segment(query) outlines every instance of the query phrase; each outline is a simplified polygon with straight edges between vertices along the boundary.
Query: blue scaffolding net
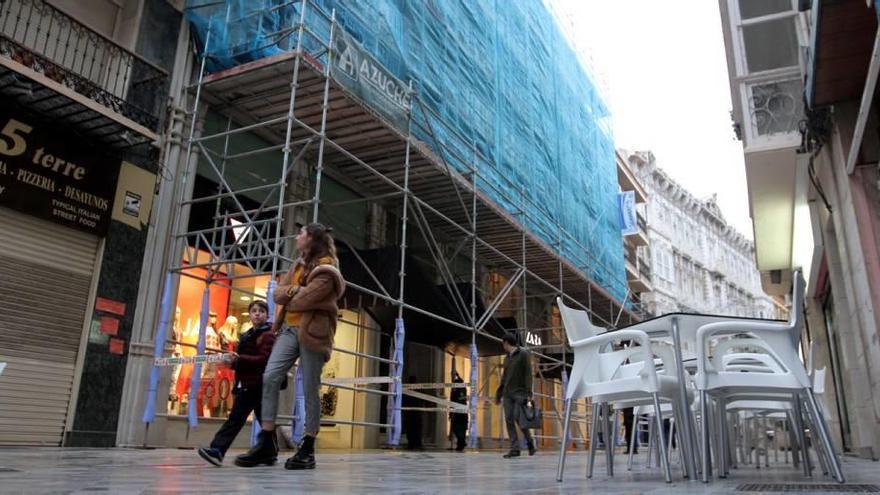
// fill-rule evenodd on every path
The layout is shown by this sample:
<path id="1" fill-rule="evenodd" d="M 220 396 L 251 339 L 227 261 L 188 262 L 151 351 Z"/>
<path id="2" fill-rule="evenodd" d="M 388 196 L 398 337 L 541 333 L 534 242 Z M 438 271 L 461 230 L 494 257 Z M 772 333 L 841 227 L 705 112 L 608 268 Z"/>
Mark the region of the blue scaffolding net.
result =
<path id="1" fill-rule="evenodd" d="M 198 48 L 205 51 L 207 71 L 214 72 L 296 49 L 300 20 L 308 33 L 299 48 L 327 64 L 327 47 L 332 45 L 331 75 L 335 81 L 405 135 L 408 113 L 413 113 L 410 132 L 460 173 L 477 172 L 477 187 L 522 222 L 528 230 L 552 246 L 618 300 L 626 298 L 627 288 L 617 200 L 618 185 L 610 115 L 596 84 L 581 63 L 542 0 L 321 0 L 297 1 L 275 0 L 188 0 L 187 13 Z M 331 11 L 336 18 L 331 42 Z"/>

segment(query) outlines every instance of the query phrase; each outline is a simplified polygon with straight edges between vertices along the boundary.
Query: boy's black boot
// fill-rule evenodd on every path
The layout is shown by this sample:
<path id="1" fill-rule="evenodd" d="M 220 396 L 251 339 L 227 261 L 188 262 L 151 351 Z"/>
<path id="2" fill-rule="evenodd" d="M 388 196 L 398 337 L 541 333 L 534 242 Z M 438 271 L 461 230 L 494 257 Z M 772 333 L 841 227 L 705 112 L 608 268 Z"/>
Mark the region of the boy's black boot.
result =
<path id="1" fill-rule="evenodd" d="M 242 467 L 254 467 L 260 465 L 273 465 L 277 462 L 278 446 L 275 431 L 269 431 L 261 430 L 258 436 L 256 445 L 250 449 L 247 453 L 237 456 L 235 460 L 236 465 Z"/>

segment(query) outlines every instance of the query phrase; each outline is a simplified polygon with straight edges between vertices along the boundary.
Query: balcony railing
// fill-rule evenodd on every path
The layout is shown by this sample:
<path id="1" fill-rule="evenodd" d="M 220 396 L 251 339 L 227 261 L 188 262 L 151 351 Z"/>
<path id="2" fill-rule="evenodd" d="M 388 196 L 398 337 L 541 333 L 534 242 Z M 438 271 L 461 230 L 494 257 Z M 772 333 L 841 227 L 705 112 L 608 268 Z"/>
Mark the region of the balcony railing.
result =
<path id="1" fill-rule="evenodd" d="M 629 263 L 634 267 L 638 267 L 638 260 L 636 247 L 628 242 L 624 242 L 624 250 L 625 260 Z"/>
<path id="2" fill-rule="evenodd" d="M 158 131 L 159 119 L 167 92 L 168 76 L 166 72 L 77 21 L 65 13 L 42 0 L 0 0 L 0 56 L 11 59 L 76 92 L 154 131 Z"/>
<path id="3" fill-rule="evenodd" d="M 651 280 L 651 267 L 649 263 L 643 258 L 639 258 L 638 269 L 640 276 L 640 278 L 647 281 Z"/>
<path id="4" fill-rule="evenodd" d="M 637 224 L 639 228 L 639 230 L 647 235 L 647 231 L 648 232 L 646 219 L 644 217 L 641 213 L 637 213 Z"/>

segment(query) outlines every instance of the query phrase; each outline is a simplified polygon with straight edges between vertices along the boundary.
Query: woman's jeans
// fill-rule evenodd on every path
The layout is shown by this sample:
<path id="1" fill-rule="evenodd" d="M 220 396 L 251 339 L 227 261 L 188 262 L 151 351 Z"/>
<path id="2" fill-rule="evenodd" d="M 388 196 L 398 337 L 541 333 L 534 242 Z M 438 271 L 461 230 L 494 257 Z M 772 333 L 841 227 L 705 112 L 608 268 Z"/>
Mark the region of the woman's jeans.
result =
<path id="1" fill-rule="evenodd" d="M 275 342 L 263 376 L 262 413 L 263 421 L 270 421 L 275 422 L 277 415 L 280 387 L 287 373 L 298 359 L 302 374 L 303 391 L 305 400 L 305 423 L 304 434 L 316 437 L 320 429 L 320 419 L 321 411 L 319 394 L 322 369 L 325 361 L 323 353 L 311 351 L 302 347 L 299 342 L 298 335 L 298 328 L 285 325 L 277 338 Z"/>

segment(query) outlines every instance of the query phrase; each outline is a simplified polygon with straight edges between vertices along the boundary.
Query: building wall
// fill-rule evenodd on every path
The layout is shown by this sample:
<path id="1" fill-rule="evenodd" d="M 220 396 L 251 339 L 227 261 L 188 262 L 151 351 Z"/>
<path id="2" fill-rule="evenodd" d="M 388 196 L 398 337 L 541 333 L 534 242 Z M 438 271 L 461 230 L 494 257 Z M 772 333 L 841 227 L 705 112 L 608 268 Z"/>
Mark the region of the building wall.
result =
<path id="1" fill-rule="evenodd" d="M 846 163 L 858 114 L 859 100 L 842 97 L 829 108 L 814 108 L 817 112 L 806 112 L 797 104 L 785 110 L 791 124 L 806 122 L 810 137 L 807 141 L 817 152 L 810 171 L 813 180 L 806 197 L 812 203 L 811 212 L 815 249 L 806 303 L 808 336 L 803 348 L 812 350 L 814 368 L 829 368 L 823 398 L 826 416 L 838 449 L 846 449 L 860 456 L 877 459 L 880 454 L 880 352 L 880 313 L 880 268 L 878 264 L 878 235 L 880 224 L 880 184 L 877 180 L 877 163 L 880 158 L 876 107 L 870 116 L 854 174 L 846 174 Z M 741 137 L 747 155 L 761 144 L 761 151 L 790 151 L 790 155 L 779 154 L 781 160 L 794 160 L 799 144 L 804 142 L 795 125 L 790 125 L 788 134 L 776 133 L 773 139 L 760 142 L 747 123 L 755 119 L 748 98 L 739 98 L 750 74 L 741 63 L 748 52 L 742 30 L 737 30 L 740 17 L 736 0 L 719 0 L 734 108 L 732 114 L 736 126 L 743 126 Z M 770 74 L 758 74 L 751 79 L 762 85 L 782 83 L 796 76 L 801 80 L 808 79 L 814 69 L 802 55 L 797 66 L 793 63 Z M 801 55 L 817 50 L 816 39 L 811 36 L 815 11 L 796 14 L 800 46 L 813 45 Z M 789 89 L 796 102 L 801 102 L 800 86 L 792 84 Z M 831 65 L 845 59 L 843 46 L 835 60 L 818 62 Z M 822 121 L 823 110 L 830 110 L 829 122 Z M 816 81 L 829 89 L 837 82 Z M 830 25 L 844 20 L 840 19 L 824 19 Z M 783 32 L 776 32 L 780 42 L 784 43 Z M 866 7 L 864 16 L 876 15 Z M 780 191 L 780 200 L 789 199 Z M 795 40 L 787 40 L 795 48 Z M 791 268 L 799 268 L 793 260 Z"/>
<path id="2" fill-rule="evenodd" d="M 133 219 L 115 215 L 102 242 L 89 300 L 102 301 L 86 309 L 72 393 L 63 443 L 72 446 L 106 447 L 116 445 L 117 429 L 124 400 L 124 382 L 137 328 L 135 315 L 139 312 L 139 281 L 148 237 L 152 235 L 150 218 L 143 211 Z M 171 72 L 171 64 L 162 54 L 173 53 L 177 37 L 143 35 L 144 43 L 134 44 L 139 32 L 150 29 L 141 27 L 160 15 L 144 14 L 145 2 L 137 0 L 96 0 L 89 2 L 55 0 L 47 2 L 94 31 L 75 29 L 76 37 L 90 44 L 100 39 L 106 49 L 112 43 L 133 51 L 148 62 Z M 36 104 L 20 109 L 21 113 L 47 129 L 54 141 L 75 140 L 87 148 L 89 161 L 106 161 L 110 166 L 101 168 L 100 173 L 113 179 L 117 207 L 126 192 L 139 193 L 144 211 L 150 208 L 149 197 L 154 190 L 159 169 L 160 149 L 150 144 L 141 144 L 122 149 L 113 149 L 87 134 L 68 119 L 46 117 L 46 108 Z M 173 9 L 163 9 L 165 2 L 147 2 L 151 13 L 161 11 L 161 21 L 175 34 L 179 29 L 183 14 Z M 62 18 L 41 4 L 32 4 L 33 25 L 45 25 Z M 93 103 L 122 117 L 123 111 L 97 95 L 79 93 Z M 36 54 L 46 56 L 50 61 L 59 62 L 47 37 L 41 53 L 38 44 L 32 47 Z M 115 301 L 115 312 L 107 311 L 103 300 Z M 81 76 L 74 68 L 59 66 L 58 70 Z M 102 326 L 102 321 L 115 321 L 114 329 Z M 72 109 L 82 104 L 76 99 L 71 99 Z M 15 103 L 9 101 L 10 111 Z M 68 23 L 66 29 L 74 29 Z"/>
<path id="3" fill-rule="evenodd" d="M 130 350 L 119 356 L 109 352 L 106 344 L 94 343 L 90 340 L 85 350 L 80 386 L 72 428 L 66 434 L 65 445 L 110 447 L 117 445 L 117 429 L 121 416 L 125 377 Z M 138 310 L 138 294 L 140 287 L 131 281 L 139 280 L 147 242 L 149 228 L 135 229 L 118 222 L 112 222 L 105 246 L 96 296 L 124 303 L 127 309 L 121 321 L 117 337 L 124 340 L 126 348 L 135 340 L 135 314 Z M 137 45 L 137 53 L 169 72 L 173 69 L 173 61 L 163 54 L 174 53 L 177 37 L 159 37 L 147 34 L 141 37 L 143 41 Z M 176 33 L 180 27 L 183 14 L 173 9 L 161 9 L 167 4 L 163 2 L 148 9 L 148 13 L 139 10 L 134 20 L 128 19 L 136 27 L 127 34 L 140 31 L 141 24 L 149 26 L 156 18 L 155 12 L 160 9 L 167 29 Z M 152 174 L 159 174 L 159 148 L 145 146 L 123 154 L 121 158 Z M 132 2 L 107 2 L 124 6 L 127 13 L 135 7 Z"/>
<path id="4" fill-rule="evenodd" d="M 863 457 L 876 458 L 880 455 L 880 348 L 878 313 L 878 285 L 880 278 L 875 274 L 877 242 L 875 237 L 880 209 L 877 199 L 878 183 L 864 178 L 876 173 L 874 163 L 857 166 L 854 175 L 846 175 L 845 164 L 858 110 L 856 101 L 836 105 L 831 136 L 815 164 L 817 180 L 828 201 L 830 209 L 820 209 L 819 223 L 829 274 L 828 288 L 817 287 L 817 290 L 829 289 L 834 302 L 834 331 L 840 336 L 840 380 L 843 390 L 836 391 L 836 400 L 847 400 L 847 423 L 851 434 L 845 447 Z M 822 350 L 816 366 L 831 366 L 831 361 L 826 357 L 828 341 L 812 332 L 815 346 Z M 813 294 L 808 303 L 808 310 L 815 313 L 822 312 L 821 301 Z M 877 136 L 866 132 L 867 145 L 877 145 Z M 826 406 L 837 406 L 830 398 L 826 397 Z"/>
<path id="5" fill-rule="evenodd" d="M 724 314 L 763 318 L 784 318 L 772 299 L 761 291 L 759 274 L 755 268 L 753 243 L 726 223 L 714 198 L 703 200 L 696 198 L 659 168 L 650 152 L 637 152 L 629 156 L 630 163 L 648 193 L 647 218 L 653 292 L 642 294 L 648 310 L 653 315 L 679 311 Z"/>

